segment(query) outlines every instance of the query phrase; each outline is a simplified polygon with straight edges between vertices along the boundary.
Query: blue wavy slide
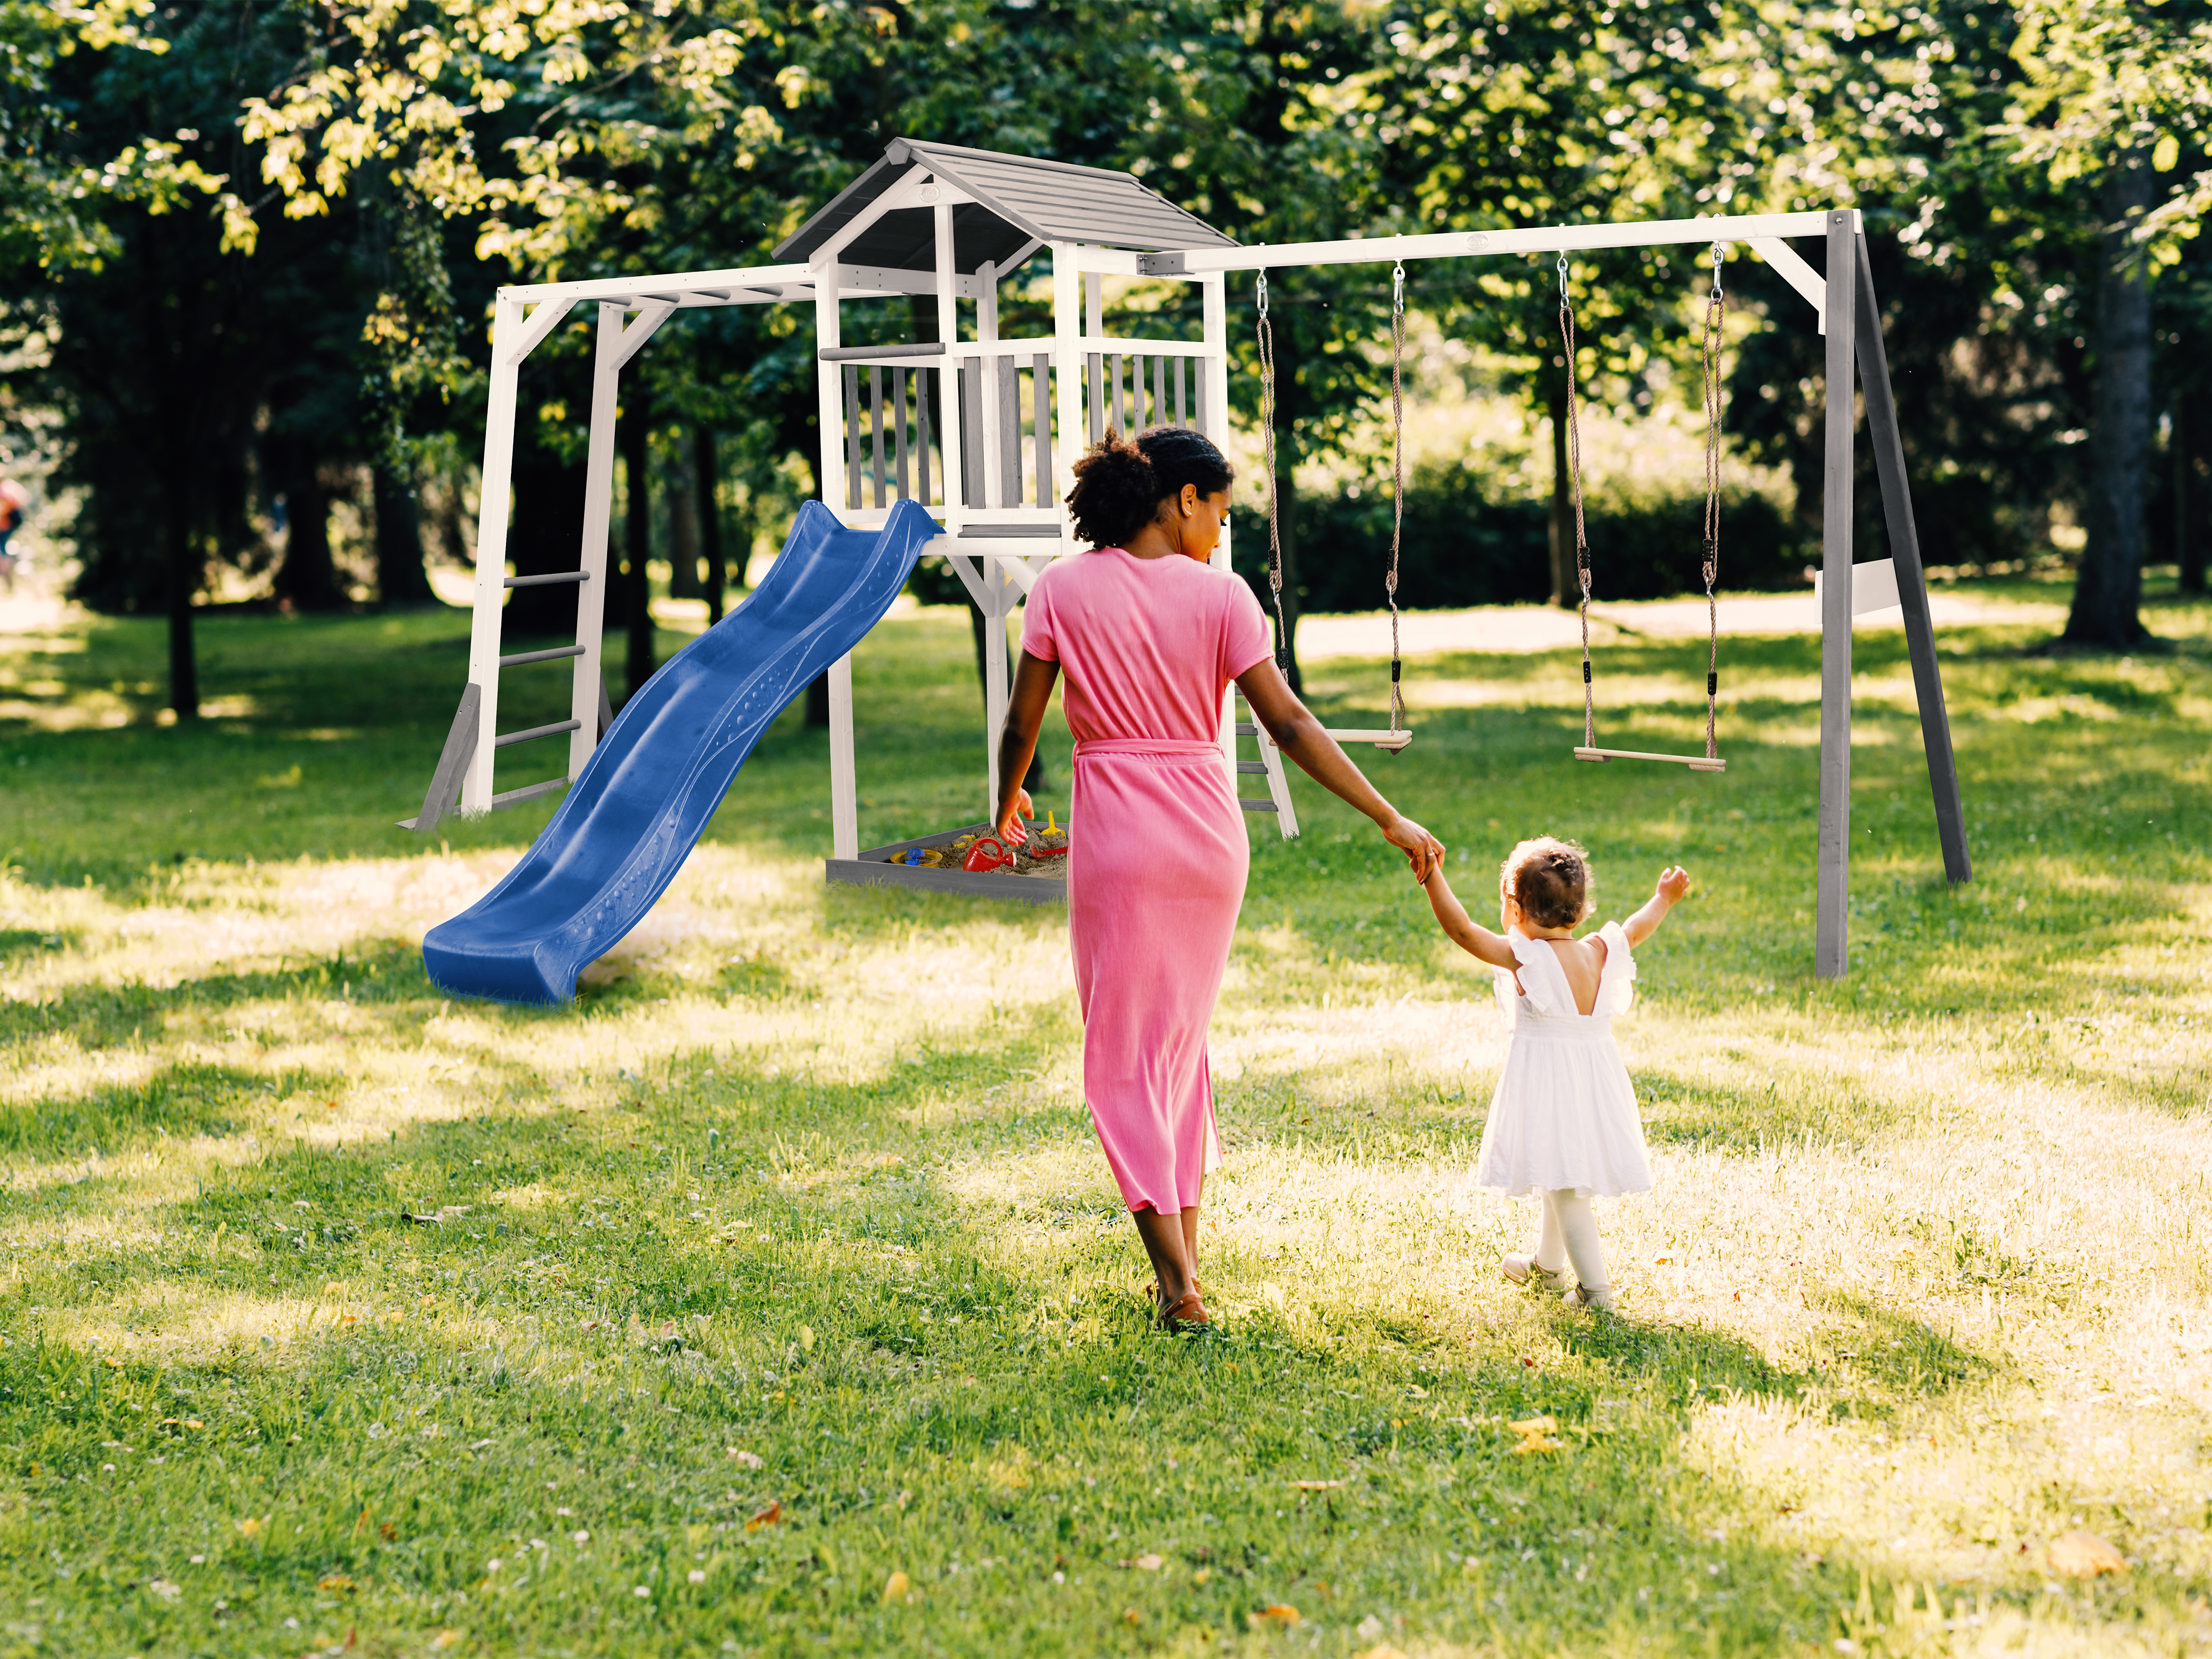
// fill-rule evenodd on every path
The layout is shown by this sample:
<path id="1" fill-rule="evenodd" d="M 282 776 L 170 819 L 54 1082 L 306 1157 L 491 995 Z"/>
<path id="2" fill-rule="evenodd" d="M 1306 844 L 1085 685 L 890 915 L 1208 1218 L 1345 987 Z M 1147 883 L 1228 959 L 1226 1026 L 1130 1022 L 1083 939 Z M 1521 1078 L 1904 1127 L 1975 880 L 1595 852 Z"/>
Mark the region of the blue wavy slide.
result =
<path id="1" fill-rule="evenodd" d="M 673 878 L 767 726 L 811 679 L 857 645 L 889 610 L 939 526 L 918 502 L 900 501 L 881 530 L 846 530 L 820 501 L 805 502 L 781 554 L 759 586 L 720 622 L 672 658 L 623 708 L 538 838 L 514 869 L 474 906 L 427 934 L 422 954 L 431 981 L 447 992 L 510 1002 L 552 1004 L 573 998 L 578 970 L 611 947 L 644 916 Z"/>

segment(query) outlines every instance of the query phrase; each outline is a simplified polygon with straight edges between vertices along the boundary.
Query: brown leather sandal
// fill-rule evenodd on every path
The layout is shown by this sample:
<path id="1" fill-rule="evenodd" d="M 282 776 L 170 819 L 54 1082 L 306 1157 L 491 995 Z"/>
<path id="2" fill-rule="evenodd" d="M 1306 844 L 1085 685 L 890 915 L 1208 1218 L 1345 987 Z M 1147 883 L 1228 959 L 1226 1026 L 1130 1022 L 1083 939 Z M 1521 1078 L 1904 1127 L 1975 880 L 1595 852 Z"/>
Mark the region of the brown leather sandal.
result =
<path id="1" fill-rule="evenodd" d="M 1159 1316 L 1163 1328 L 1170 1332 L 1207 1329 L 1213 1323 L 1198 1291 L 1194 1288 L 1171 1305 L 1162 1307 Z"/>

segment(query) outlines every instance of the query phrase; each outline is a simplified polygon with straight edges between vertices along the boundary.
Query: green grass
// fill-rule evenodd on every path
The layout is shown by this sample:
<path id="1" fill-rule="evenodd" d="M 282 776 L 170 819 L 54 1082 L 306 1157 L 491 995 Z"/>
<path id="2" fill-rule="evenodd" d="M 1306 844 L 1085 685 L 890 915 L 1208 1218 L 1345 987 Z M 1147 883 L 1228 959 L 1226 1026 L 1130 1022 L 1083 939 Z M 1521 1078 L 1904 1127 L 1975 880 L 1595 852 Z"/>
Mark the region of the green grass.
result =
<path id="1" fill-rule="evenodd" d="M 1723 641 L 1725 778 L 1572 763 L 1580 679 L 1568 655 L 1434 657 L 1408 669 L 1419 740 L 1371 775 L 1445 840 L 1471 900 L 1513 840 L 1551 830 L 1590 846 L 1605 915 L 1625 914 L 1662 861 L 1688 863 L 1700 886 L 1640 957 L 1640 1012 L 1623 1026 L 1661 1186 L 1602 1211 L 1624 1316 L 1591 1322 L 1510 1291 L 1494 1267 L 1528 1217 L 1473 1190 L 1471 1165 L 1501 1047 L 1488 994 L 1365 824 L 1301 782 L 1298 841 L 1262 825 L 1213 1045 L 1228 1164 L 1209 1188 L 1204 1249 L 1218 1334 L 1175 1340 L 1146 1329 L 1140 1255 L 1088 1129 L 1060 921 L 1015 906 L 823 887 L 827 745 L 786 714 L 659 908 L 556 1011 L 456 1004 L 424 980 L 418 939 L 504 870 L 548 808 L 451 824 L 432 848 L 391 826 L 416 807 L 465 670 L 465 617 L 209 619 L 200 630 L 210 719 L 161 726 L 158 626 L 80 619 L 0 645 L 0 1656 L 944 1653 L 2174 1653 L 2212 1640 L 2212 1317 L 2208 1317 L 2212 612 L 2161 599 L 2151 617 L 2175 648 L 2124 659 L 2034 654 L 2033 629 L 1985 626 L 1943 640 L 1977 880 L 1943 884 L 1899 635 L 1860 636 L 1850 975 L 1810 976 L 1818 656 L 1810 638 Z M 879 629 L 856 664 L 864 841 L 892 840 L 980 815 L 981 715 L 964 619 L 927 611 Z M 1614 646 L 1599 664 L 1608 742 L 1680 746 L 1702 728 L 1701 644 Z M 2088 1583 L 2052 1575 L 2049 1544 L 2078 1525 L 2118 1545 L 2131 1570 Z M 1332 719 L 1380 708 L 1382 665 L 1340 661 L 1312 677 Z M 560 718 L 563 681 L 511 677 L 503 724 Z M 1559 1449 L 1522 1456 L 1512 1421 L 1551 1415 Z"/>

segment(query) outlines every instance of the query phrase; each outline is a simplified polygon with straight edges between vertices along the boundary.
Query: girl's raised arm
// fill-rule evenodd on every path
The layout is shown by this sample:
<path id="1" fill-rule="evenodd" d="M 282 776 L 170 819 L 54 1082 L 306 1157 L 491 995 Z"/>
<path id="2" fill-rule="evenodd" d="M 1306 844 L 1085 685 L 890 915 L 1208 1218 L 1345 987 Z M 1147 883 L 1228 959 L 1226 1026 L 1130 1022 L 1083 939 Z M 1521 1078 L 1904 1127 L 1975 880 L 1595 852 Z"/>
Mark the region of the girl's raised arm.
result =
<path id="1" fill-rule="evenodd" d="M 1463 950 L 1492 966 L 1511 969 L 1518 963 L 1506 938 L 1472 921 L 1450 888 L 1440 864 L 1429 872 L 1424 885 L 1437 919 L 1449 937 Z"/>
<path id="2" fill-rule="evenodd" d="M 1690 890 L 1691 879 L 1686 870 L 1678 866 L 1667 868 L 1659 878 L 1652 896 L 1623 924 L 1623 930 L 1632 948 L 1639 946 L 1652 935 L 1672 907 Z"/>

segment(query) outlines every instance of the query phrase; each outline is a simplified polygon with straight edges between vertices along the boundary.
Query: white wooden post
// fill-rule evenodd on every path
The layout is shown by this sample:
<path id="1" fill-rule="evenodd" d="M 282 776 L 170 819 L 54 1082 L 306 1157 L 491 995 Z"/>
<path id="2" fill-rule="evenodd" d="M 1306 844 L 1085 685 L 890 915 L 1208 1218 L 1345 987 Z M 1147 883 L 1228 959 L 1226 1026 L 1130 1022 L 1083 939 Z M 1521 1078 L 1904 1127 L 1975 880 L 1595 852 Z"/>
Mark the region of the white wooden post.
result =
<path id="1" fill-rule="evenodd" d="M 1054 447 L 1054 501 L 1062 514 L 1062 548 L 1073 550 L 1073 536 L 1064 502 L 1073 484 L 1073 466 L 1088 447 L 1082 407 L 1082 361 L 1079 345 L 1082 295 L 1079 246 L 1072 243 L 1051 244 L 1054 269 L 1054 368 L 1056 392 L 1057 434 Z"/>
<path id="2" fill-rule="evenodd" d="M 519 366 L 513 355 L 526 318 L 524 302 L 501 294 L 495 302 L 483 460 L 482 465 L 468 681 L 479 688 L 478 729 L 475 750 L 463 781 L 461 811 L 471 815 L 488 811 L 491 804 L 499 685 L 498 662 L 506 575 L 506 551 L 511 503 L 511 479 Z"/>
<path id="3" fill-rule="evenodd" d="M 852 670 L 852 656 L 849 653 L 835 660 L 828 672 L 830 730 L 833 852 L 836 859 L 850 860 L 859 856 Z"/>
<path id="4" fill-rule="evenodd" d="M 1225 277 L 1217 275 L 1200 278 L 1206 363 L 1203 424 L 1217 446 L 1224 444 L 1227 434 L 1226 399 L 1227 362 L 1225 301 Z M 1224 692 L 1218 726 L 1231 796 L 1238 794 L 1234 688 Z M 1212 560 L 1213 567 L 1227 574 L 1233 571 L 1231 526 L 1225 525 Z M 1263 750 L 1267 739 L 1261 737 L 1258 748 Z"/>
<path id="5" fill-rule="evenodd" d="M 959 368 L 957 355 L 958 333 L 957 281 L 952 222 L 953 204 L 940 201 L 933 208 L 939 337 L 945 345 L 939 380 L 939 441 L 944 485 L 945 532 L 950 536 L 958 536 L 963 520 L 963 477 L 960 417 Z"/>
<path id="6" fill-rule="evenodd" d="M 603 670 L 602 644 L 608 581 L 608 551 L 622 340 L 626 307 L 621 301 L 599 303 L 587 452 L 580 568 L 586 574 L 578 592 L 577 643 L 583 652 L 574 661 L 570 718 L 581 723 L 569 736 L 568 776 L 579 777 L 597 743 Z"/>
<path id="7" fill-rule="evenodd" d="M 819 353 L 842 345 L 836 255 L 833 250 L 819 268 L 816 281 L 820 480 L 824 504 L 844 507 L 844 431 L 840 363 L 821 360 Z M 842 860 L 858 857 L 856 770 L 852 697 L 851 658 L 849 653 L 837 659 L 828 671 L 833 855 Z"/>
<path id="8" fill-rule="evenodd" d="M 982 446 L 983 506 L 1001 507 L 1009 504 L 1002 457 L 1000 393 L 1001 360 L 995 356 L 981 356 L 975 361 L 981 383 L 979 401 L 981 417 L 979 440 Z M 998 343 L 998 270 L 991 262 L 984 262 L 978 267 L 977 343 L 995 346 Z"/>

